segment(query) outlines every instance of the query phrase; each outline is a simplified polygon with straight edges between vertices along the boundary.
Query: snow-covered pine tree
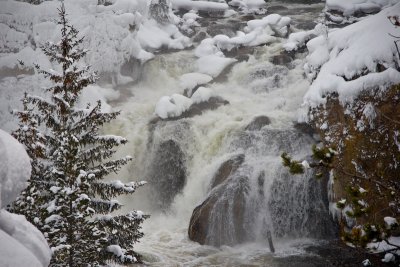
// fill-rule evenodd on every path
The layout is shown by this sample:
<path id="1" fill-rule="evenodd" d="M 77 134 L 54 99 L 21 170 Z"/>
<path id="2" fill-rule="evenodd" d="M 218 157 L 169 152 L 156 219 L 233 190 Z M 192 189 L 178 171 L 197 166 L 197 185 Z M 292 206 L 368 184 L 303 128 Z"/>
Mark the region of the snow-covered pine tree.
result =
<path id="1" fill-rule="evenodd" d="M 115 198 L 122 194 L 131 194 L 146 182 L 132 182 L 125 184 L 118 180 L 109 182 L 103 180 L 110 173 L 116 173 L 132 159 L 128 156 L 120 159 L 111 159 L 115 152 L 115 147 L 126 143 L 128 141 L 120 136 L 101 135 L 99 131 L 103 125 L 115 119 L 120 112 L 102 113 L 100 100 L 95 106 L 88 105 L 83 109 L 76 106 L 83 87 L 95 83 L 96 75 L 88 66 L 83 66 L 78 62 L 88 52 L 80 48 L 84 38 L 78 38 L 78 32 L 67 20 L 64 4 L 59 10 L 59 24 L 61 28 L 61 40 L 57 43 L 46 43 L 41 50 L 60 68 L 57 70 L 43 70 L 39 66 L 35 66 L 39 73 L 54 83 L 47 91 L 52 99 L 47 99 L 36 96 L 26 95 L 24 99 L 24 111 L 17 113 L 21 123 L 15 134 L 26 147 L 37 167 L 37 180 L 42 182 L 37 193 L 28 195 L 35 201 L 39 198 L 40 207 L 28 203 L 25 197 L 21 197 L 14 205 L 14 210 L 30 216 L 37 212 L 34 221 L 45 235 L 53 251 L 51 266 L 92 266 L 105 265 L 108 261 L 126 264 L 140 261 L 139 255 L 134 252 L 133 246 L 143 235 L 140 224 L 148 217 L 138 210 L 122 215 L 111 215 L 122 206 Z M 37 127 L 36 122 L 44 129 L 43 139 L 38 135 L 39 140 L 26 137 L 26 133 L 33 133 Z M 39 146 L 44 155 L 35 154 L 34 145 L 44 143 L 45 147 Z"/>

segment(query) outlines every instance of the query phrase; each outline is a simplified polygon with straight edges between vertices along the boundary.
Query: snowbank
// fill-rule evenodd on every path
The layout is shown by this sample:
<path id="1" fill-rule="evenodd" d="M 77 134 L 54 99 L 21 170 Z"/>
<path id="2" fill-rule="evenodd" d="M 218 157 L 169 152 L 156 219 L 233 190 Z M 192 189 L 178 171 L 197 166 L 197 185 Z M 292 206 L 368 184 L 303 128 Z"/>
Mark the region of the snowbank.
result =
<path id="1" fill-rule="evenodd" d="M 313 81 L 309 89 L 304 98 L 305 104 L 311 107 L 326 103 L 326 95 L 330 93 L 338 93 L 339 99 L 342 103 L 352 102 L 358 95 L 362 91 L 377 88 L 386 88 L 391 85 L 400 83 L 400 72 L 395 68 L 399 61 L 393 38 L 387 33 L 392 33 L 396 34 L 397 30 L 391 23 L 387 17 L 400 14 L 400 2 L 394 6 L 386 9 L 377 14 L 344 28 L 329 32 L 328 37 L 324 35 L 315 38 L 307 43 L 309 54 L 305 68 L 306 73 L 309 79 Z"/>
<path id="2" fill-rule="evenodd" d="M 86 63 L 92 65 L 95 70 L 102 72 L 118 73 L 122 65 L 133 57 L 144 63 L 154 56 L 151 52 L 162 47 L 181 49 L 190 46 L 189 39 L 181 34 L 176 25 L 171 23 L 166 25 L 157 24 L 154 20 L 148 17 L 148 4 L 146 0 L 137 0 L 133 1 L 123 0 L 116 0 L 109 6 L 97 5 L 97 1 L 91 0 L 65 0 L 65 4 L 69 21 L 85 36 L 84 45 L 89 51 Z M 12 68 L 17 64 L 16 58 L 31 64 L 31 60 L 37 63 L 46 62 L 46 58 L 40 51 L 39 46 L 47 41 L 58 41 L 60 34 L 59 27 L 55 22 L 57 18 L 57 9 L 61 3 L 57 1 L 46 1 L 39 5 L 31 5 L 24 2 L 10 1 L 0 1 L 0 47 L 0 53 L 4 56 L 14 56 L 7 59 L 0 60 L 0 68 L 5 67 Z M 180 21 L 171 21 L 175 23 Z"/>
<path id="3" fill-rule="evenodd" d="M 51 258 L 51 252 L 46 241 L 41 233 L 21 215 L 12 214 L 2 209 L 0 211 L 0 266 L 28 266 L 37 267 L 48 266 Z M 26 186 L 26 182 L 29 178 L 31 173 L 30 159 L 27 154 L 23 146 L 14 138 L 2 130 L 0 130 L 0 192 L 1 196 L 0 203 L 0 207 L 4 207 L 8 204 L 15 200 L 18 195 Z"/>
<path id="4" fill-rule="evenodd" d="M 350 16 L 354 15 L 358 12 L 367 13 L 373 13 L 378 12 L 382 9 L 388 6 L 393 5 L 399 1 L 397 0 L 345 0 L 347 1 L 339 0 L 326 0 L 326 6 L 327 10 L 332 10 L 341 12 L 345 16 Z"/>

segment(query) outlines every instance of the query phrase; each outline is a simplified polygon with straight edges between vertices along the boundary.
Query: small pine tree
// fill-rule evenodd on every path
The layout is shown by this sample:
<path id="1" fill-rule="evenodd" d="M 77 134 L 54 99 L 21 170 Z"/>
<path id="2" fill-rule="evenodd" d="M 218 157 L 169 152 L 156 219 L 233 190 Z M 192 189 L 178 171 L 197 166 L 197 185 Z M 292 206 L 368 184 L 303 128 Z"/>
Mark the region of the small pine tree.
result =
<path id="1" fill-rule="evenodd" d="M 119 112 L 102 113 L 100 100 L 93 106 L 89 105 L 84 109 L 78 108 L 76 104 L 84 87 L 95 82 L 96 74 L 90 71 L 90 67 L 78 65 L 78 61 L 88 52 L 80 48 L 84 38 L 78 38 L 78 32 L 67 20 L 63 3 L 59 11 L 59 24 L 61 28 L 61 40 L 57 43 L 47 43 L 41 48 L 47 56 L 60 67 L 59 71 L 41 69 L 40 66 L 35 66 L 39 73 L 54 83 L 47 91 L 51 96 L 50 100 L 26 94 L 23 101 L 24 110 L 16 113 L 20 121 L 19 129 L 13 134 L 25 145 L 32 160 L 33 170 L 30 184 L 23 194 L 10 209 L 27 216 L 45 235 L 53 252 L 51 266 L 93 266 L 104 265 L 111 261 L 121 264 L 138 263 L 140 259 L 133 249 L 133 244 L 143 236 L 140 225 L 148 216 L 136 210 L 124 215 L 110 215 L 122 206 L 115 198 L 122 194 L 131 194 L 146 182 L 132 182 L 125 184 L 118 180 L 109 182 L 103 180 L 110 173 L 116 173 L 132 159 L 128 156 L 120 159 L 111 159 L 115 152 L 114 148 L 128 141 L 120 136 L 103 135 L 99 133 L 101 127 L 118 117 Z M 39 123 L 45 130 L 43 135 L 38 131 Z"/>

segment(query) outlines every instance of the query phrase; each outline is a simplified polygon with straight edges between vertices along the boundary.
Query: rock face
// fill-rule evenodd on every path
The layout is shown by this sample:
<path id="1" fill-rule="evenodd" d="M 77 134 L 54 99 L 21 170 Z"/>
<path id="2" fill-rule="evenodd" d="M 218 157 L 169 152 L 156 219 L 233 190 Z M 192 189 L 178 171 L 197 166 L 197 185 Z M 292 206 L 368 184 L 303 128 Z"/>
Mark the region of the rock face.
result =
<path id="1" fill-rule="evenodd" d="M 246 241 L 246 231 L 244 221 L 245 195 L 248 189 L 248 178 L 243 176 L 239 177 L 235 177 L 235 173 L 242 164 L 244 160 L 244 155 L 240 154 L 226 161 L 222 164 L 213 178 L 211 184 L 211 192 L 205 201 L 194 209 L 190 222 L 188 231 L 190 239 L 201 244 L 209 244 L 219 246 L 223 244 L 232 245 Z M 217 216 L 213 212 L 222 209 L 226 210 Z M 213 235 L 208 234 L 213 232 Z"/>
<path id="2" fill-rule="evenodd" d="M 335 158 L 333 171 L 335 177 L 332 189 L 333 193 L 330 201 L 335 202 L 342 199 L 347 199 L 347 203 L 351 203 L 351 197 L 345 189 L 349 186 L 362 187 L 368 191 L 363 199 L 368 205 L 369 213 L 374 216 L 363 216 L 357 219 L 357 223 L 362 224 L 367 222 L 371 224 L 382 224 L 384 216 L 400 217 L 398 209 L 400 202 L 398 195 L 394 196 L 392 190 L 400 188 L 399 178 L 400 166 L 400 135 L 400 103 L 399 94 L 400 86 L 398 85 L 383 91 L 379 89 L 369 93 L 362 93 L 354 102 L 351 108 L 340 103 L 335 95 L 329 96 L 325 109 L 321 107 L 311 111 L 314 117 L 313 124 L 326 146 L 335 147 L 338 153 Z M 352 220 L 345 222 L 351 224 Z"/>

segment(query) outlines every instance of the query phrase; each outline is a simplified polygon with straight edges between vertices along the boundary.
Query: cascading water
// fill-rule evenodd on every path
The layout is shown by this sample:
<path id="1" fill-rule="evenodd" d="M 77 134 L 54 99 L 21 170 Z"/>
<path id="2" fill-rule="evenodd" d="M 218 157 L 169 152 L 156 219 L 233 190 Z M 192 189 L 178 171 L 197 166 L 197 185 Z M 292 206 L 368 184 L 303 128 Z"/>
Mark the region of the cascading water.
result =
<path id="1" fill-rule="evenodd" d="M 195 58 L 193 50 L 161 54 L 145 65 L 139 82 L 130 88 L 131 98 L 113 104 L 123 111 L 120 120 L 109 128 L 116 133 L 127 137 L 130 143 L 122 149 L 121 154 L 132 154 L 135 158 L 134 163 L 123 176 L 146 180 L 150 183 L 131 198 L 125 199 L 126 209 L 134 208 L 149 212 L 152 217 L 143 224 L 145 236 L 136 247 L 149 265 L 158 266 L 278 266 L 269 252 L 266 235 L 271 230 L 278 256 L 297 253 L 302 249 L 290 245 L 306 238 L 324 238 L 333 236 L 334 229 L 328 213 L 326 194 L 326 181 L 316 181 L 312 172 L 296 177 L 291 176 L 282 165 L 279 155 L 283 152 L 289 152 L 297 158 L 305 157 L 315 141 L 307 132 L 294 127 L 303 95 L 307 89 L 308 83 L 303 76 L 302 57 L 281 64 L 282 42 L 276 42 L 266 46 L 257 47 L 236 56 L 243 59 L 205 86 L 211 88 L 227 103 L 193 114 L 187 114 L 176 119 L 162 120 L 154 117 L 154 104 L 161 96 L 179 93 L 178 77 L 193 71 Z M 281 7 L 288 15 L 292 11 L 298 18 L 299 24 L 308 25 L 317 14 L 296 15 L 299 10 L 309 6 L 292 4 L 293 10 Z M 221 23 L 240 26 L 242 18 L 238 17 L 235 23 L 223 19 Z M 321 10 L 323 5 L 317 4 L 309 10 Z M 188 229 L 190 237 L 204 245 L 189 240 Z"/>

